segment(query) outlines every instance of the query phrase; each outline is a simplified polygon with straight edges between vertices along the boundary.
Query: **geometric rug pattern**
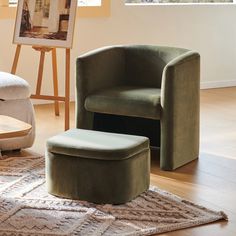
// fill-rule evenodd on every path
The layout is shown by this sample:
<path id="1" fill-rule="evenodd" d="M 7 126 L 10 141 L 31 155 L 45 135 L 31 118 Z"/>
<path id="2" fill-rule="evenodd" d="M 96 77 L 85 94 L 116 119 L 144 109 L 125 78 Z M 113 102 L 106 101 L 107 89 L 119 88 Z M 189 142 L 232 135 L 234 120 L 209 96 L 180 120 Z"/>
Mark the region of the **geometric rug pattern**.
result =
<path id="1" fill-rule="evenodd" d="M 151 235 L 204 224 L 228 218 L 223 212 L 218 212 L 210 210 L 180 198 L 174 195 L 156 188 L 150 189 L 132 201 L 121 205 L 97 205 L 83 201 L 58 198 L 47 193 L 45 186 L 44 157 L 36 156 L 30 156 L 28 157 L 7 157 L 0 160 L 0 236 L 63 236 L 94 236 L 101 235 L 108 236 L 112 235 L 128 236 Z"/>

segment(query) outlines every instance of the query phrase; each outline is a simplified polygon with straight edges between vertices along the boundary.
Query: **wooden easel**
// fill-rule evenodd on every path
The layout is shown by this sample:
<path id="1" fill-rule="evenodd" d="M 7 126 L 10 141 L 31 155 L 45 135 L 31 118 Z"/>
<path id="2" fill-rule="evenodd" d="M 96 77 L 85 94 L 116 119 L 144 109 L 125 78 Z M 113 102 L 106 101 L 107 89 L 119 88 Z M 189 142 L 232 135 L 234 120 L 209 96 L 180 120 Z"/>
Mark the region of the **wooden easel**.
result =
<path id="1" fill-rule="evenodd" d="M 56 48 L 51 47 L 37 46 L 32 46 L 33 49 L 40 52 L 40 60 L 38 70 L 38 76 L 37 80 L 36 93 L 31 95 L 31 98 L 36 99 L 48 100 L 52 100 L 54 101 L 55 111 L 55 115 L 59 117 L 59 101 L 63 101 L 65 104 L 65 130 L 69 130 L 69 116 L 70 108 L 69 110 L 70 96 L 70 49 L 68 48 L 65 49 L 66 54 L 65 55 L 66 59 L 65 66 L 65 95 L 64 97 L 60 96 L 58 96 L 58 82 L 57 67 L 57 63 Z M 52 60 L 53 80 L 54 96 L 45 95 L 41 95 L 41 89 L 43 74 L 44 65 L 45 53 L 51 51 L 52 53 Z M 15 55 L 11 71 L 12 74 L 15 74 L 16 72 L 18 61 L 21 49 L 22 44 L 17 44 Z"/>

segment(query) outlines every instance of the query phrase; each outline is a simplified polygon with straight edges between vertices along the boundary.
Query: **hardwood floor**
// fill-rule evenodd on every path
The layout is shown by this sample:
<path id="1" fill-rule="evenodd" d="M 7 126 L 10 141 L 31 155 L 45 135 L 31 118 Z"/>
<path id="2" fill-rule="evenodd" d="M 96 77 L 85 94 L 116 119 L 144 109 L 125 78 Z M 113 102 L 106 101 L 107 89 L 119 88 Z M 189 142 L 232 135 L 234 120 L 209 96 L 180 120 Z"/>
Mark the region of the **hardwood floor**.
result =
<path id="1" fill-rule="evenodd" d="M 221 221 L 206 225 L 168 233 L 161 235 L 170 236 L 236 236 L 236 87 L 229 88 L 205 90 L 201 90 L 201 141 L 200 156 L 198 160 L 191 163 L 172 172 L 162 171 L 159 168 L 159 161 L 154 152 L 152 156 L 151 184 L 178 195 L 194 202 L 219 211 L 224 211 L 229 217 L 229 221 Z M 61 116 L 55 117 L 52 105 L 35 105 L 37 130 L 37 134 L 34 146 L 30 150 L 44 154 L 45 140 L 59 132 L 63 132 L 64 126 L 64 114 L 61 110 Z M 74 116 L 74 105 L 72 102 L 71 107 L 71 128 L 75 127 Z"/>

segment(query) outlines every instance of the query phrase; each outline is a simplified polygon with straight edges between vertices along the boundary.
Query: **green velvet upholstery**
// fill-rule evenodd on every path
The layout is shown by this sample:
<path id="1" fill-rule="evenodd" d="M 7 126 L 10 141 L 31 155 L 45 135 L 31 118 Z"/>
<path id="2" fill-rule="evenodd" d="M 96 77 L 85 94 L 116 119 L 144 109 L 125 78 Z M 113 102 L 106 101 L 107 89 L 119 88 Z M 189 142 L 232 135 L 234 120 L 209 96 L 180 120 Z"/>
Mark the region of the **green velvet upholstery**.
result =
<path id="1" fill-rule="evenodd" d="M 160 164 L 162 169 L 167 170 L 173 170 L 197 158 L 199 154 L 199 102 L 200 80 L 200 57 L 198 53 L 187 49 L 168 47 L 145 45 L 135 45 L 133 46 L 115 46 L 98 49 L 83 55 L 77 59 L 76 86 L 77 91 L 76 120 L 76 124 L 77 128 L 88 129 L 97 129 L 95 124 L 99 123 L 103 126 L 98 130 L 108 131 L 112 132 L 111 125 L 107 128 L 102 116 L 106 119 L 107 115 L 114 115 L 119 117 L 120 121 L 113 124 L 114 131 L 117 132 L 117 126 L 122 126 L 123 121 L 122 117 L 132 117 L 134 121 L 130 123 L 132 134 L 139 135 L 141 126 L 145 129 L 153 125 L 153 121 L 160 122 L 160 129 L 156 128 L 158 125 L 152 126 L 156 133 L 156 139 L 160 141 Z M 137 128 L 135 119 L 142 118 L 141 124 Z M 152 140 L 154 134 L 146 135 L 151 138 L 151 145 L 158 143 Z"/>
<path id="2" fill-rule="evenodd" d="M 54 195 L 68 198 L 84 200 L 96 203 L 101 203 L 120 204 L 130 201 L 141 193 L 148 189 L 150 180 L 150 157 L 149 142 L 148 138 L 139 136 L 117 134 L 86 130 L 72 129 L 61 134 L 54 136 L 47 141 L 46 159 L 46 182 L 48 192 Z"/>
<path id="3" fill-rule="evenodd" d="M 161 90 L 157 88 L 148 88 L 136 86 L 137 87 L 131 86 L 122 86 L 118 87 L 114 87 L 102 90 L 94 93 L 86 98 L 85 103 L 85 107 L 87 111 L 102 113 L 114 114 L 130 116 L 135 116 L 153 119 L 160 119 L 161 103 L 160 105 Z"/>

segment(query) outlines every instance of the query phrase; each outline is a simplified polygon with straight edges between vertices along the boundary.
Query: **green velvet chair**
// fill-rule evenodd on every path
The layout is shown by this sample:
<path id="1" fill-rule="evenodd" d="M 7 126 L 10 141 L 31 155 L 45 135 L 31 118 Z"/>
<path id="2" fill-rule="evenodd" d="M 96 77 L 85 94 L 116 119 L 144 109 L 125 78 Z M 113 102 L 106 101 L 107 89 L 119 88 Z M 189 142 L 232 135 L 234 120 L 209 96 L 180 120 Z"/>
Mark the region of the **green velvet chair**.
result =
<path id="1" fill-rule="evenodd" d="M 199 102 L 200 80 L 200 57 L 198 53 L 187 49 L 168 47 L 145 45 L 135 45 L 131 46 L 114 46 L 98 49 L 80 56 L 77 60 L 76 83 L 77 95 L 76 112 L 77 116 L 76 121 L 77 128 L 123 133 L 127 133 L 146 136 L 150 138 L 151 146 L 155 146 L 160 147 L 160 165 L 163 170 L 173 170 L 197 158 L 199 154 Z"/>

